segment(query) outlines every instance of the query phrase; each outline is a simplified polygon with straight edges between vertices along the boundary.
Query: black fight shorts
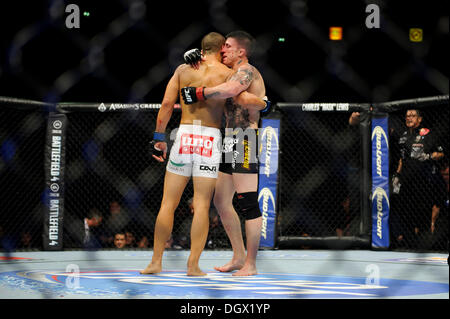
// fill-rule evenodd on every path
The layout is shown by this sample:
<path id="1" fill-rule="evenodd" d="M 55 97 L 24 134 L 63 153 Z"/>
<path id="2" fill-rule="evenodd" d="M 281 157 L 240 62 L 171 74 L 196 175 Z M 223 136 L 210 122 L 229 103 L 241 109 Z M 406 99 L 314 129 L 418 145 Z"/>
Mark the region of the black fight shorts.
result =
<path id="1" fill-rule="evenodd" d="M 257 153 L 258 153 L 258 129 L 246 129 L 248 130 L 235 132 L 231 135 L 226 135 L 223 139 L 222 160 L 219 167 L 219 171 L 223 173 L 230 174 L 235 173 L 254 174 L 259 172 L 259 165 Z"/>

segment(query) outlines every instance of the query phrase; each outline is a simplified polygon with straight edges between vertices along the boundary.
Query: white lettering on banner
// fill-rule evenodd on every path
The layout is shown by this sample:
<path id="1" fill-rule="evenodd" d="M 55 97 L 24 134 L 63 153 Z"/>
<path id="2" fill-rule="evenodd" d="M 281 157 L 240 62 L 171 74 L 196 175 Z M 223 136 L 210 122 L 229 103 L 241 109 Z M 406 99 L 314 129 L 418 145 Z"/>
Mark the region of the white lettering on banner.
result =
<path id="1" fill-rule="evenodd" d="M 269 199 L 271 200 L 273 209 L 275 212 L 275 200 L 272 192 L 269 188 L 265 187 L 260 192 L 258 198 L 258 203 L 262 197 L 263 202 L 262 203 L 262 222 L 261 235 L 265 240 L 267 237 L 267 219 L 269 215 L 268 213 L 269 205 Z"/>
<path id="2" fill-rule="evenodd" d="M 132 104 L 114 103 L 109 104 L 109 110 L 107 107 L 104 103 L 100 103 L 100 104 L 97 108 L 100 112 L 120 110 L 138 110 L 155 109 L 159 109 L 161 106 L 161 104 L 153 103 Z M 174 106 L 175 108 L 179 108 L 179 104 L 175 104 Z"/>
<path id="3" fill-rule="evenodd" d="M 379 126 L 376 126 L 373 131 L 372 136 L 372 141 L 375 136 L 376 140 L 376 170 L 377 174 L 381 177 L 383 176 L 382 169 L 382 156 L 383 154 L 381 150 L 382 148 L 382 137 L 385 139 L 387 147 L 389 148 L 389 145 L 387 136 L 383 128 Z"/>
<path id="4" fill-rule="evenodd" d="M 271 172 L 271 166 L 272 144 L 272 139 L 274 139 L 276 143 L 276 147 L 273 148 L 276 149 L 279 147 L 279 144 L 277 132 L 278 130 L 270 126 L 269 126 L 264 129 L 262 134 L 261 135 L 261 141 L 266 137 L 266 141 L 265 146 L 266 144 L 264 167 L 264 174 L 268 177 L 269 177 L 271 173 L 275 173 L 277 168 L 276 167 L 274 168 L 275 172 Z M 261 142 L 260 147 L 260 154 L 262 151 L 263 143 Z"/>
<path id="5" fill-rule="evenodd" d="M 318 111 L 320 110 L 320 106 L 317 104 L 303 104 L 302 107 L 302 111 Z"/>
<path id="6" fill-rule="evenodd" d="M 49 205 L 49 239 L 53 241 L 58 239 L 58 235 L 59 231 L 58 229 L 59 223 L 59 199 L 51 199 Z"/>
<path id="7" fill-rule="evenodd" d="M 48 182 L 50 182 L 49 189 L 48 214 L 48 245 L 53 246 L 58 245 L 60 237 L 59 229 L 60 223 L 59 224 L 60 212 L 60 186 L 59 184 L 62 172 L 61 173 L 62 150 L 62 134 L 63 122 L 59 120 L 53 120 L 52 125 L 51 148 L 49 156 L 50 161 L 49 166 L 50 173 Z"/>
<path id="8" fill-rule="evenodd" d="M 60 174 L 60 163 L 61 157 L 60 159 L 61 153 L 61 136 L 52 136 L 51 155 L 50 171 L 50 175 L 53 177 L 58 177 Z M 52 178 L 52 181 L 56 180 Z"/>
<path id="9" fill-rule="evenodd" d="M 389 199 L 386 192 L 383 188 L 379 187 L 377 187 L 374 192 L 372 198 L 372 203 L 375 198 L 376 198 L 377 218 L 377 235 L 381 240 L 382 238 L 382 228 L 383 208 L 383 199 L 385 199 L 388 206 L 390 206 Z"/>
<path id="10" fill-rule="evenodd" d="M 326 111 L 348 111 L 349 109 L 349 103 L 304 103 L 306 104 L 302 104 L 302 111 L 321 111 L 319 110 Z"/>
<path id="11" fill-rule="evenodd" d="M 322 111 L 333 111 L 334 109 L 334 105 L 326 104 L 322 106 Z"/>
<path id="12" fill-rule="evenodd" d="M 348 111 L 349 109 L 349 104 L 347 103 L 338 103 L 336 107 L 336 110 L 339 111 Z"/>
<path id="13" fill-rule="evenodd" d="M 125 110 L 132 109 L 137 110 L 139 109 L 139 105 L 137 104 L 126 104 L 116 103 L 112 103 L 110 106 L 110 110 Z"/>

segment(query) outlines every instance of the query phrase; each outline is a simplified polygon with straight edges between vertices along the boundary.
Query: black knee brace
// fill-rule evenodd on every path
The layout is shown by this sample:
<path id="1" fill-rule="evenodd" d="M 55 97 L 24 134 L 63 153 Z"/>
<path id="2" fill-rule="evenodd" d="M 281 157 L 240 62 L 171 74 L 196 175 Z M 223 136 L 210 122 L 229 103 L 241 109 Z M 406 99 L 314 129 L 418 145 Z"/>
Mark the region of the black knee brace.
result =
<path id="1" fill-rule="evenodd" d="M 258 193 L 256 192 L 247 192 L 245 193 L 238 193 L 237 196 L 241 214 L 245 217 L 245 220 L 249 220 L 257 218 L 263 215 L 261 214 L 258 201 Z"/>

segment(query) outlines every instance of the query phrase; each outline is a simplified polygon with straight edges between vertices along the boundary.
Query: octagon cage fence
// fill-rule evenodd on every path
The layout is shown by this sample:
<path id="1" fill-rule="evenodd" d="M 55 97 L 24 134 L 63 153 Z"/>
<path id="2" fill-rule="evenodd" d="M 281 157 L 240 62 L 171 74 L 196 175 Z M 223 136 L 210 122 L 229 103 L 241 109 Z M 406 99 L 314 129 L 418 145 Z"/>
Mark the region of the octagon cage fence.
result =
<path id="1" fill-rule="evenodd" d="M 264 147 L 257 147 L 262 152 L 269 149 L 275 158 L 270 160 L 275 166 L 270 202 L 260 184 L 260 205 L 264 218 L 264 230 L 271 237 L 261 241 L 261 249 L 309 249 L 313 248 L 344 249 L 352 248 L 439 251 L 448 251 L 448 95 L 379 103 L 276 103 L 273 112 L 261 121 L 262 130 L 265 121 L 276 120 L 278 136 Z M 24 250 L 116 249 L 114 238 L 117 233 L 126 233 L 127 248 L 152 249 L 154 225 L 162 197 L 165 165 L 152 159 L 148 150 L 160 104 L 126 104 L 103 101 L 94 103 L 48 103 L 0 96 L 0 247 L 3 251 Z M 445 156 L 431 164 L 432 192 L 417 171 L 417 184 L 423 188 L 420 209 L 411 210 L 401 190 L 394 193 L 392 186 L 393 173 L 398 163 L 398 139 L 405 129 L 405 112 L 409 109 L 420 109 L 424 126 L 433 133 Z M 167 249 L 189 249 L 189 233 L 192 215 L 189 205 L 194 191 L 190 181 L 176 211 L 172 238 L 167 244 Z M 231 249 L 217 213 L 211 203 L 209 234 L 205 249 Z M 70 229 L 85 219 L 97 216 L 103 217 L 93 233 L 97 240 L 94 247 L 83 246 Z M 181 112 L 177 104 L 166 133 L 172 132 L 169 149 L 173 140 L 173 131 L 178 125 Z M 425 218 L 435 227 L 418 228 L 416 221 Z M 359 121 L 356 125 L 349 125 L 350 115 L 360 112 Z M 260 153 L 260 182 L 267 162 Z"/>

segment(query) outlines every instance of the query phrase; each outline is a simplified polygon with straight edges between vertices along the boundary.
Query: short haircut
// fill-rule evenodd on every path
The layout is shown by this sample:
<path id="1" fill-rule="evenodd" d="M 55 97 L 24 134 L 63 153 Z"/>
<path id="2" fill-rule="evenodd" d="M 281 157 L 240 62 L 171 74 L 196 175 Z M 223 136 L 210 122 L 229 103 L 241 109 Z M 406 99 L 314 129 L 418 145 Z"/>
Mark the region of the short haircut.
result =
<path id="1" fill-rule="evenodd" d="M 220 52 L 225 42 L 225 37 L 219 33 L 215 32 L 211 32 L 204 36 L 201 42 L 201 46 L 204 54 L 215 53 Z"/>
<path id="2" fill-rule="evenodd" d="M 418 109 L 409 109 L 405 112 L 407 113 L 409 111 L 416 111 L 417 116 L 419 117 L 423 117 L 421 111 Z"/>
<path id="3" fill-rule="evenodd" d="M 236 40 L 240 46 L 244 48 L 246 52 L 247 57 L 249 57 L 253 54 L 255 42 L 255 38 L 248 33 L 244 31 L 238 30 L 239 31 L 234 31 L 228 34 L 227 34 L 226 38 L 232 38 Z"/>

